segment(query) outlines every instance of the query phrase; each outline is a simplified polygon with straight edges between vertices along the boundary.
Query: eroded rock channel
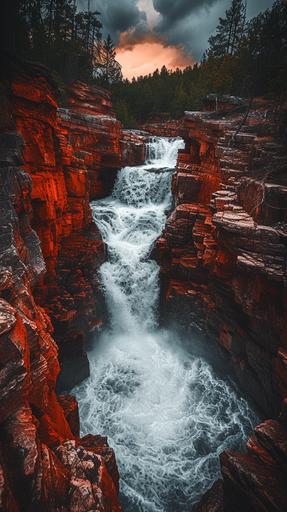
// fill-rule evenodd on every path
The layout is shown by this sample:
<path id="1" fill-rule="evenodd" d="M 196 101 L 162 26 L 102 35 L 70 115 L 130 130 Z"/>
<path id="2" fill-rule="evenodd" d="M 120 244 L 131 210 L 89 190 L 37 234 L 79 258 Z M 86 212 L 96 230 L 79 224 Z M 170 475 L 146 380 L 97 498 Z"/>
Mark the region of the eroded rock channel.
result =
<path id="1" fill-rule="evenodd" d="M 102 333 L 99 341 L 89 355 L 91 375 L 75 392 L 79 403 L 83 435 L 92 432 L 107 435 L 116 454 L 121 476 L 121 493 L 124 510 L 132 512 L 141 511 L 162 512 L 189 511 L 201 496 L 220 475 L 219 454 L 226 449 L 236 449 L 243 445 L 256 422 L 256 417 L 246 402 L 225 382 L 217 377 L 205 360 L 188 353 L 180 343 L 175 332 L 160 329 L 158 324 L 160 292 L 159 281 L 160 266 L 150 257 L 151 249 L 164 228 L 167 213 L 171 206 L 171 179 L 176 165 L 178 149 L 185 147 L 181 138 L 169 139 L 156 137 L 147 145 L 146 164 L 136 167 L 125 167 L 120 171 L 111 196 L 92 203 L 93 216 L 107 246 L 107 260 L 100 268 L 99 273 L 109 311 L 109 324 Z"/>
<path id="2" fill-rule="evenodd" d="M 0 440 L 1 510 L 12 512 L 46 510 L 50 512 L 120 511 L 117 463 L 120 469 L 122 510 L 130 511 L 189 511 L 209 487 L 217 480 L 198 506 L 198 511 L 253 512 L 286 512 L 287 433 L 286 248 L 286 125 L 264 100 L 255 103 L 242 125 L 243 113 L 231 111 L 186 113 L 184 121 L 144 128 L 152 134 L 122 129 L 113 112 L 109 92 L 77 82 L 69 88 L 66 108 L 58 109 L 56 87 L 48 71 L 40 65 L 19 62 L 1 89 L 0 236 L 0 366 Z M 259 425 L 252 409 L 236 390 L 214 372 L 207 361 L 192 350 L 196 339 L 206 355 L 213 353 L 225 362 L 229 374 L 267 419 Z M 57 385 L 62 389 L 76 387 L 81 413 L 81 438 L 77 402 L 72 395 L 56 393 Z M 83 342 L 92 337 L 93 349 L 89 351 L 90 374 Z"/>

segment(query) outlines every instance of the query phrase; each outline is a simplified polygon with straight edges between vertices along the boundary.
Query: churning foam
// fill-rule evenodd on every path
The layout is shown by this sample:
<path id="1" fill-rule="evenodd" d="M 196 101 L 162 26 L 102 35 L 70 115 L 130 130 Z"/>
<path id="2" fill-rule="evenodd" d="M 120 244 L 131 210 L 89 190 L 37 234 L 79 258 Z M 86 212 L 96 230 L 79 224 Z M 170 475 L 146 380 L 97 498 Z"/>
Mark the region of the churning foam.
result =
<path id="1" fill-rule="evenodd" d="M 121 476 L 121 494 L 125 512 L 188 512 L 196 501 L 219 475 L 219 455 L 224 449 L 238 447 L 251 430 L 255 418 L 248 406 L 224 381 L 218 379 L 205 361 L 185 353 L 174 344 L 173 333 L 157 330 L 157 314 L 159 295 L 159 266 L 148 257 L 153 244 L 163 229 L 167 211 L 171 204 L 171 178 L 179 149 L 183 147 L 182 139 L 155 138 L 147 145 L 146 164 L 138 167 L 126 167 L 120 171 L 111 198 L 92 203 L 93 214 L 108 249 L 108 259 L 99 270 L 108 308 L 111 327 L 101 337 L 90 357 L 91 377 L 74 390 L 79 400 L 83 434 L 92 433 L 108 435 L 110 444 L 115 450 Z"/>

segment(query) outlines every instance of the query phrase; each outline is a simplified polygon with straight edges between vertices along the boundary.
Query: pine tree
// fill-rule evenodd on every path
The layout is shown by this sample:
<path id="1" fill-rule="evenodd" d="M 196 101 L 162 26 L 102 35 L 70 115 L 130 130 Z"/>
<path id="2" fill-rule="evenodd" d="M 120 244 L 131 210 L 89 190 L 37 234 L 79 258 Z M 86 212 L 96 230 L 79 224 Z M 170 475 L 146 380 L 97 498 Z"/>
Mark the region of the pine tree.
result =
<path id="1" fill-rule="evenodd" d="M 286 93 L 287 73 L 287 5 L 285 1 L 276 0 L 271 9 L 260 14 L 249 22 L 246 44 L 246 55 L 244 60 L 247 68 L 248 77 L 252 94 L 257 95 L 265 93 L 278 94 Z"/>
<path id="2" fill-rule="evenodd" d="M 116 60 L 116 50 L 113 42 L 109 34 L 101 46 L 101 59 L 100 57 L 101 66 L 96 70 L 95 75 L 97 77 L 102 81 L 104 85 L 109 85 L 118 81 L 122 80 L 122 75 L 121 68 L 120 64 Z"/>
<path id="3" fill-rule="evenodd" d="M 232 0 L 231 7 L 226 12 L 224 18 L 219 18 L 219 23 L 216 30 L 216 34 L 209 39 L 209 49 L 208 54 L 217 57 L 221 58 L 228 54 L 233 56 L 240 48 L 244 35 L 246 20 L 246 1 L 240 0 Z"/>

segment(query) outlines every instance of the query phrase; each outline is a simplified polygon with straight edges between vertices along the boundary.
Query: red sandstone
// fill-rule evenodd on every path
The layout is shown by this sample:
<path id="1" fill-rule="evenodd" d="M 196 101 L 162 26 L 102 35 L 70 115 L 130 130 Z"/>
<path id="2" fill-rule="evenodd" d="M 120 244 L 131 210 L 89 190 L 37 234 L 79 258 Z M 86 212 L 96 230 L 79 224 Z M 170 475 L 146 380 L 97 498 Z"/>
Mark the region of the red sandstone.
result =
<path id="1" fill-rule="evenodd" d="M 3 114 L 6 132 L 0 134 L 1 167 L 0 172 L 1 243 L 0 280 L 0 358 L 2 370 L 0 378 L 0 420 L 1 434 L 0 457 L 0 508 L 12 512 L 23 510 L 76 511 L 96 510 L 116 512 L 120 510 L 118 499 L 118 473 L 114 455 L 105 438 L 94 436 L 79 437 L 79 420 L 76 400 L 68 395 L 57 396 L 55 390 L 59 373 L 58 346 L 67 370 L 62 383 L 74 385 L 73 363 L 77 360 L 79 381 L 89 373 L 83 346 L 84 337 L 98 329 L 104 317 L 95 269 L 105 258 L 104 245 L 92 220 L 89 201 L 109 193 L 118 168 L 123 164 L 134 165 L 143 161 L 145 134 L 122 130 L 112 111 L 110 96 L 107 92 L 78 83 L 71 90 L 67 109 L 57 109 L 54 86 L 44 70 L 25 66 L 11 85 L 7 110 Z M 237 379 L 265 412 L 277 417 L 259 425 L 247 443 L 248 454 L 225 453 L 221 455 L 222 481 L 216 483 L 199 505 L 199 511 L 284 511 L 286 507 L 287 372 L 286 307 L 286 183 L 277 168 L 284 160 L 284 149 L 274 138 L 274 126 L 262 110 L 252 112 L 245 126 L 237 133 L 240 116 L 228 115 L 223 120 L 203 113 L 187 114 L 182 128 L 187 148 L 180 153 L 173 184 L 176 206 L 154 251 L 161 264 L 165 311 L 170 315 L 173 308 L 186 333 L 200 333 L 206 341 L 219 347 Z M 171 123 L 163 134 L 159 125 L 147 128 L 154 134 L 177 136 L 178 125 Z M 10 111 L 14 111 L 15 125 L 10 121 Z M 268 166 L 268 176 L 262 180 L 262 173 Z"/>
<path id="2" fill-rule="evenodd" d="M 75 112 L 69 112 L 70 122 L 58 111 L 54 86 L 44 69 L 26 65 L 11 85 L 7 107 L 14 115 L 14 121 L 0 135 L 1 166 L 0 171 L 1 249 L 0 272 L 0 360 L 2 369 L 0 379 L 0 422 L 1 434 L 0 457 L 0 509 L 9 512 L 48 510 L 58 512 L 97 510 L 111 512 L 120 512 L 118 497 L 118 473 L 113 451 L 108 447 L 106 439 L 99 436 L 79 437 L 79 420 L 77 404 L 74 398 L 68 395 L 56 396 L 56 384 L 59 374 L 58 345 L 63 359 L 69 357 L 76 359 L 80 380 L 89 373 L 82 344 L 83 338 L 97 329 L 102 317 L 96 272 L 97 267 L 105 258 L 104 244 L 92 220 L 89 202 L 90 179 L 98 183 L 97 198 L 107 192 L 104 176 L 121 164 L 120 142 L 121 134 L 120 126 L 113 116 L 108 94 L 77 84 L 78 94 L 71 92 L 71 102 Z M 64 379 L 64 384 L 73 386 L 75 373 L 71 371 Z M 3 113 L 3 119 L 9 119 L 9 111 Z"/>
<path id="3" fill-rule="evenodd" d="M 258 427 L 248 443 L 249 455 L 225 452 L 221 458 L 223 485 L 216 484 L 198 506 L 198 511 L 284 511 L 286 507 L 287 432 L 286 413 L 287 387 L 287 355 L 286 234 L 287 190 L 284 175 L 286 171 L 286 155 L 284 145 L 275 138 L 276 126 L 271 115 L 266 115 L 266 106 L 250 112 L 245 124 L 241 126 L 242 115 L 231 113 L 222 115 L 198 112 L 186 114 L 182 134 L 186 143 L 186 149 L 180 152 L 173 187 L 176 205 L 167 222 L 163 236 L 158 241 L 153 253 L 161 266 L 163 295 L 162 299 L 163 315 L 170 320 L 174 317 L 184 330 L 185 336 L 197 334 L 214 351 L 220 347 L 220 352 L 233 376 L 258 405 L 265 415 L 277 416 L 282 411 L 278 421 L 267 421 Z"/>

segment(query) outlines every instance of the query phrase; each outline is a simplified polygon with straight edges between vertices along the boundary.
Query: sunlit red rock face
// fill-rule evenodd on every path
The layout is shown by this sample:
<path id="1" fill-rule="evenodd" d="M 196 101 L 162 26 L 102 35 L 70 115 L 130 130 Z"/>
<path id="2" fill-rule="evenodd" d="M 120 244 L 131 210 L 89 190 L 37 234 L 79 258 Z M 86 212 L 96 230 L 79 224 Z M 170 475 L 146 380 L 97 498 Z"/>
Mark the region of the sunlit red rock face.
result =
<path id="1" fill-rule="evenodd" d="M 164 233 L 157 243 L 155 256 L 161 265 L 163 289 L 162 305 L 163 317 L 179 323 L 193 346 L 197 337 L 201 339 L 200 348 L 206 356 L 216 353 L 226 364 L 230 374 L 259 406 L 264 415 L 278 418 L 259 425 L 248 443 L 248 455 L 226 452 L 221 457 L 223 484 L 217 483 L 199 506 L 198 511 L 286 511 L 287 443 L 286 403 L 287 391 L 287 349 L 286 280 L 287 234 L 286 227 L 287 213 L 286 146 L 273 137 L 278 134 L 278 121 L 266 106 L 251 112 L 245 124 L 239 130 L 244 114 L 226 114 L 222 116 L 209 113 L 186 113 L 182 135 L 186 143 L 186 149 L 180 152 L 173 187 L 176 206 L 167 221 Z"/>
<path id="2" fill-rule="evenodd" d="M 131 130 L 126 129 L 122 130 L 121 143 L 120 141 L 121 147 L 122 161 L 124 166 L 134 166 L 141 165 L 145 162 L 146 154 L 146 144 L 150 138 L 149 133 L 143 131 L 137 130 Z"/>
<path id="3" fill-rule="evenodd" d="M 67 239 L 72 236 L 73 210 L 70 206 L 62 168 L 58 168 L 55 162 L 59 162 L 59 155 L 56 151 L 56 119 L 54 101 L 47 97 L 49 90 L 46 80 L 35 78 L 34 88 L 13 85 L 13 102 L 11 106 L 11 91 L 1 89 L 0 144 L 0 345 L 0 509 L 6 512 L 35 512 L 39 511 L 68 512 L 94 510 L 111 512 L 120 510 L 118 502 L 118 474 L 113 452 L 108 446 L 105 438 L 98 436 L 79 437 L 79 421 L 76 401 L 67 395 L 58 397 L 55 392 L 56 382 L 59 372 L 58 349 L 53 336 L 52 323 L 45 309 L 39 305 L 34 292 L 44 278 L 47 267 L 51 282 L 41 286 L 46 287 L 45 294 L 49 299 L 51 292 L 50 287 L 56 286 L 57 256 L 64 248 L 61 238 L 64 230 Z M 38 230 L 45 250 L 51 247 L 51 259 L 43 256 L 39 238 L 31 223 L 38 229 L 41 218 L 47 231 Z M 17 124 L 27 139 L 25 147 L 23 138 L 16 132 L 11 116 L 15 107 L 18 113 Z M 90 237 L 95 249 L 99 246 L 99 240 L 88 232 L 85 236 Z M 25 164 L 30 176 L 22 170 L 22 150 L 24 150 Z M 51 214 L 55 215 L 53 228 Z M 33 163 L 36 155 L 38 167 Z M 34 178 L 36 186 L 33 191 Z"/>
<path id="4" fill-rule="evenodd" d="M 40 239 L 47 271 L 35 292 L 38 301 L 50 315 L 55 331 L 54 336 L 58 344 L 63 366 L 59 385 L 70 387 L 88 375 L 88 363 L 83 347 L 83 340 L 98 328 L 103 318 L 103 308 L 96 275 L 98 266 L 105 260 L 104 246 L 92 219 L 89 201 L 107 195 L 112 187 L 116 173 L 122 162 L 120 142 L 122 135 L 120 123 L 114 117 L 109 93 L 97 88 L 78 83 L 74 84 L 68 92 L 70 109 L 58 109 L 55 97 L 55 88 L 49 77 L 43 74 L 42 69 L 34 69 L 32 73 L 22 71 L 12 83 L 12 101 L 17 130 L 23 137 L 25 144 L 23 152 L 25 170 L 32 178 L 32 224 Z M 77 372 L 73 371 L 76 364 Z"/>
<path id="5" fill-rule="evenodd" d="M 75 168 L 83 168 L 87 170 L 88 186 L 83 185 L 91 200 L 108 195 L 112 188 L 117 171 L 121 165 L 121 154 L 120 143 L 122 132 L 120 123 L 115 117 L 113 112 L 110 93 L 97 87 L 90 87 L 77 81 L 71 87 L 69 92 L 68 109 L 59 109 L 59 113 L 61 129 L 61 137 L 64 137 L 64 146 L 67 139 L 73 150 Z M 74 184 L 71 180 L 70 187 L 73 188 Z"/>

